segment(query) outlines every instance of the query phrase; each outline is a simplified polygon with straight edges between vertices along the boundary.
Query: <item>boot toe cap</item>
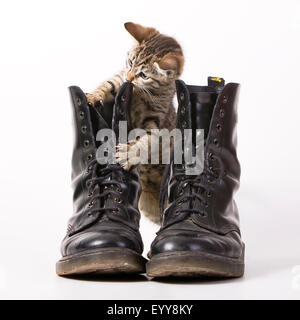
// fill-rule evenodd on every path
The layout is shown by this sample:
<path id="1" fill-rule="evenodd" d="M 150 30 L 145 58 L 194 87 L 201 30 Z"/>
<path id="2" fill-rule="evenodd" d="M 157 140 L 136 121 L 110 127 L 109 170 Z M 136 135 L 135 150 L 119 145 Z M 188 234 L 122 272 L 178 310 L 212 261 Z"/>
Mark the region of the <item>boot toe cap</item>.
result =
<path id="1" fill-rule="evenodd" d="M 156 241 L 152 244 L 151 249 L 151 256 L 162 253 L 194 251 L 224 256 L 233 258 L 237 258 L 241 256 L 242 252 L 243 245 L 241 241 L 240 236 L 236 232 L 232 232 L 226 235 L 222 235 L 216 234 L 212 232 L 199 232 L 197 233 L 193 232 L 189 232 L 189 234 L 180 234 L 180 231 L 178 234 L 174 234 L 158 237 Z"/>
<path id="2" fill-rule="evenodd" d="M 137 252 L 141 252 L 141 250 L 139 242 L 132 238 L 118 232 L 114 231 L 103 231 L 99 232 L 93 231 L 81 233 L 72 236 L 64 241 L 62 247 L 62 255 L 67 256 L 75 254 L 80 252 L 99 249 L 104 248 L 125 248 L 133 250 Z"/>

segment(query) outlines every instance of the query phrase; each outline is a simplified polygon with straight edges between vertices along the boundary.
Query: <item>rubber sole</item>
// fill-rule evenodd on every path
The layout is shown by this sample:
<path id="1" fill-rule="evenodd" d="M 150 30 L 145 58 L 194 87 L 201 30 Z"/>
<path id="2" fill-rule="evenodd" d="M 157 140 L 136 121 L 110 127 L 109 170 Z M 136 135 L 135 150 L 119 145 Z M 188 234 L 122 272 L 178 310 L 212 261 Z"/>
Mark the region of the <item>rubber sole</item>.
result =
<path id="1" fill-rule="evenodd" d="M 146 265 L 146 269 L 148 277 L 205 277 L 224 278 L 241 277 L 244 273 L 244 249 L 241 257 L 236 259 L 219 256 L 213 254 L 197 252 L 173 252 L 158 254 L 152 257 Z"/>
<path id="2" fill-rule="evenodd" d="M 56 263 L 56 273 L 60 276 L 91 274 L 139 274 L 145 272 L 145 265 L 147 261 L 146 259 L 134 251 L 129 249 L 115 248 L 104 248 L 95 250 L 82 252 L 72 255 L 64 257 Z"/>

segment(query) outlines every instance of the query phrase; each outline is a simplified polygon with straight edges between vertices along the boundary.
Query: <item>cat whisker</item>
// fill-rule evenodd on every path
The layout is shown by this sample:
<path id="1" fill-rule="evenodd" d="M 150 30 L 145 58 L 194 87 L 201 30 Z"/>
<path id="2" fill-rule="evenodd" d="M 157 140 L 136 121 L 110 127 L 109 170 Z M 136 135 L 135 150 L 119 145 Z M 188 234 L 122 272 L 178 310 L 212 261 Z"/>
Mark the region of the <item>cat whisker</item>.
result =
<path id="1" fill-rule="evenodd" d="M 145 88 L 140 88 L 144 91 L 142 92 L 145 92 L 151 100 L 155 103 L 157 103 L 157 98 L 151 93 L 149 89 Z"/>

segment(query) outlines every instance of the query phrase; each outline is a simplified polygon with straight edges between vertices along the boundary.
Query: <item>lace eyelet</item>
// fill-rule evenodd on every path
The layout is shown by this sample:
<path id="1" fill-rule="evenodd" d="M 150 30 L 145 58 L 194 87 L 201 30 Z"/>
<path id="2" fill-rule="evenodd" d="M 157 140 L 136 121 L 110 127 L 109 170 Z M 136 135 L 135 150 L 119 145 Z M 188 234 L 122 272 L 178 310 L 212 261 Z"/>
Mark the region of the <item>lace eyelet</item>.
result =
<path id="1" fill-rule="evenodd" d="M 80 105 L 81 107 L 82 101 L 80 97 L 77 97 L 76 101 L 79 107 Z"/>
<path id="2" fill-rule="evenodd" d="M 122 189 L 118 187 L 118 188 L 115 190 L 121 194 L 123 193 L 123 190 Z"/>
<path id="3" fill-rule="evenodd" d="M 82 133 L 86 133 L 87 131 L 87 125 L 86 127 L 85 125 L 81 127 L 81 131 Z"/>
<path id="4" fill-rule="evenodd" d="M 220 118 L 223 118 L 225 116 L 225 112 L 224 109 L 220 109 L 220 114 L 219 112 Z"/>
<path id="5" fill-rule="evenodd" d="M 79 114 L 79 116 L 81 120 L 84 119 L 85 115 L 86 114 L 82 111 L 80 111 Z"/>
<path id="6" fill-rule="evenodd" d="M 182 189 L 183 189 L 187 187 L 188 183 L 189 182 L 185 182 L 184 184 L 183 182 Z"/>
<path id="7" fill-rule="evenodd" d="M 90 102 L 87 103 L 89 107 L 92 107 L 94 105 Z"/>
<path id="8" fill-rule="evenodd" d="M 114 198 L 114 201 L 118 203 L 122 203 L 124 201 L 122 199 L 118 198 Z"/>
<path id="9" fill-rule="evenodd" d="M 176 204 L 179 206 L 181 206 L 184 202 L 185 201 L 181 200 Z"/>
<path id="10" fill-rule="evenodd" d="M 86 184 L 89 189 L 92 185 L 92 182 L 90 181 L 89 180 Z"/>
<path id="11" fill-rule="evenodd" d="M 94 200 L 88 204 L 88 208 L 92 208 L 94 206 L 95 202 Z"/>
<path id="12" fill-rule="evenodd" d="M 218 139 L 214 139 L 213 142 L 215 145 L 218 145 L 219 143 Z"/>
<path id="13" fill-rule="evenodd" d="M 89 146 L 90 142 L 89 140 L 84 140 L 84 147 L 87 148 Z"/>
<path id="14" fill-rule="evenodd" d="M 91 155 L 90 153 L 87 157 L 88 160 L 90 161 L 93 157 L 92 153 Z"/>
<path id="15" fill-rule="evenodd" d="M 212 195 L 212 194 L 209 190 L 207 193 L 207 197 L 209 197 L 209 199 Z"/>
<path id="16" fill-rule="evenodd" d="M 217 131 L 221 132 L 220 131 L 222 130 L 222 126 L 219 124 L 216 125 Z"/>
<path id="17" fill-rule="evenodd" d="M 183 92 L 181 93 L 180 94 L 180 100 L 183 101 L 184 101 L 185 96 Z"/>
<path id="18" fill-rule="evenodd" d="M 93 167 L 91 164 L 87 169 L 87 173 L 90 173 L 92 171 Z"/>
<path id="19" fill-rule="evenodd" d="M 229 101 L 228 100 L 226 96 L 224 94 L 223 98 L 222 103 L 225 104 Z"/>
<path id="20" fill-rule="evenodd" d="M 121 101 L 124 102 L 125 102 L 126 98 L 126 96 L 124 95 L 121 96 Z"/>
<path id="21" fill-rule="evenodd" d="M 212 160 L 214 160 L 214 156 L 213 153 L 209 153 L 209 158 Z"/>

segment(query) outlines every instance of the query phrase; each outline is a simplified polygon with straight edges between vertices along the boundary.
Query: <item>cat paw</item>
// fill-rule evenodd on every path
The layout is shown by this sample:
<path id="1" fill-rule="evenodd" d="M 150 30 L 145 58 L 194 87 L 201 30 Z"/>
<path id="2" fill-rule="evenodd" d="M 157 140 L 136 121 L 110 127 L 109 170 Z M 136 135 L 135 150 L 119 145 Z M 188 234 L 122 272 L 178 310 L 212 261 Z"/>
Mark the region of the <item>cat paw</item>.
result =
<path id="1" fill-rule="evenodd" d="M 139 154 L 140 150 L 137 146 L 136 141 L 132 141 L 125 144 L 119 144 L 116 148 L 116 162 L 120 164 L 121 165 L 123 169 L 128 170 L 137 165 L 141 162 L 141 159 Z"/>
<path id="2" fill-rule="evenodd" d="M 103 101 L 105 100 L 101 97 L 100 96 L 89 93 L 86 94 L 87 100 L 88 102 L 92 104 L 96 104 L 94 103 L 99 102 L 102 107 L 103 105 Z"/>

